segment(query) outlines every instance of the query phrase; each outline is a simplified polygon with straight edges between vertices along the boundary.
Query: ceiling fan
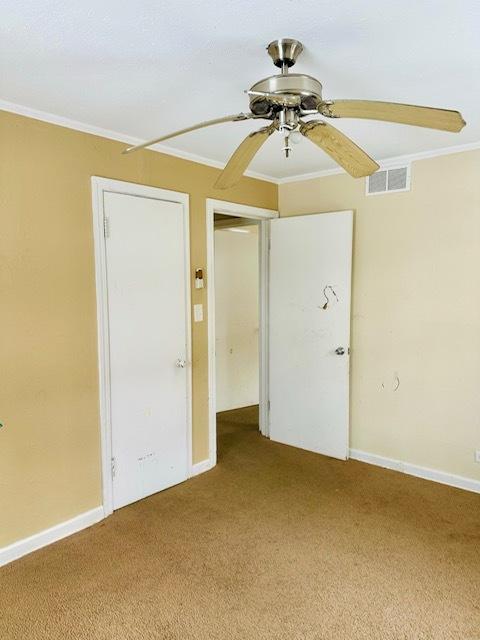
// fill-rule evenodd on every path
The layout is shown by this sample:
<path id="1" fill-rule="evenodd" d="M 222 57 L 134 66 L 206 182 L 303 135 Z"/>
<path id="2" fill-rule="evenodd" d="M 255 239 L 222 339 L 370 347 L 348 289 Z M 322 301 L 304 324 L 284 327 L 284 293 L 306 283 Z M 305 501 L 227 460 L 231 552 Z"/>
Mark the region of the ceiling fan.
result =
<path id="1" fill-rule="evenodd" d="M 398 123 L 454 132 L 459 132 L 466 124 L 458 111 L 405 104 L 363 100 L 323 100 L 322 95 L 322 84 L 310 75 L 289 72 L 304 47 L 297 39 L 282 38 L 269 43 L 267 50 L 275 65 L 281 69 L 281 74 L 270 76 L 256 83 L 246 92 L 250 98 L 250 112 L 227 116 L 199 123 L 126 149 L 123 153 L 129 153 L 195 130 L 221 123 L 255 119 L 271 121 L 269 125 L 249 134 L 234 152 L 215 184 L 215 188 L 226 189 L 237 183 L 257 152 L 273 132 L 278 131 L 285 137 L 283 150 L 287 158 L 291 150 L 290 135 L 297 131 L 323 150 L 352 176 L 357 178 L 370 175 L 379 169 L 379 165 L 351 140 L 340 131 L 324 120 L 303 120 L 306 116 L 319 115 L 329 119 L 344 118 L 360 118 Z"/>

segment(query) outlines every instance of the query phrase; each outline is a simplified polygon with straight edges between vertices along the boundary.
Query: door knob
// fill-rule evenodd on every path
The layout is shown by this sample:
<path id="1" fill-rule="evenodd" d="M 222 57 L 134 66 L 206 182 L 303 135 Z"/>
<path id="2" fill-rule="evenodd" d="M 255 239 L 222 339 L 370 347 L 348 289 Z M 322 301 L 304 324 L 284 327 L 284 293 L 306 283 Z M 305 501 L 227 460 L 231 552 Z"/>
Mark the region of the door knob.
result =
<path id="1" fill-rule="evenodd" d="M 338 355 L 344 355 L 345 353 L 345 349 L 342 347 L 338 347 L 335 349 L 335 353 Z"/>
<path id="2" fill-rule="evenodd" d="M 185 368 L 186 364 L 186 361 L 182 359 L 177 359 L 175 365 L 179 368 Z"/>

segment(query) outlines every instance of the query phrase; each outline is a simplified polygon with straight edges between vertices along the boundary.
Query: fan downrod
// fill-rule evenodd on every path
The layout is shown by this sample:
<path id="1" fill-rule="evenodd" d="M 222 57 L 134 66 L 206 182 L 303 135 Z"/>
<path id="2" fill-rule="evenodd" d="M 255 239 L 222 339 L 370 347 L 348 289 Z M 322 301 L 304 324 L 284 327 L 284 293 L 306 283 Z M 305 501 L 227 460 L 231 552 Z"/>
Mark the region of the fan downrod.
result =
<path id="1" fill-rule="evenodd" d="M 287 38 L 283 38 L 272 41 L 267 47 L 267 51 L 273 61 L 274 65 L 282 69 L 282 73 L 288 73 L 288 69 L 294 65 L 298 56 L 303 52 L 303 47 L 302 43 L 295 39 Z"/>

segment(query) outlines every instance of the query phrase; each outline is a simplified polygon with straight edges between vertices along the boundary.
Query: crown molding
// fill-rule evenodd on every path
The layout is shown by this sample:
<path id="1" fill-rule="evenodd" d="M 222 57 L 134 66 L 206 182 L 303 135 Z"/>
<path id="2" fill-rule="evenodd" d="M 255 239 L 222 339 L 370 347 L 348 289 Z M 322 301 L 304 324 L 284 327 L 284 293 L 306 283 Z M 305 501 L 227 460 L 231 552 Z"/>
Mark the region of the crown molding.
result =
<path id="1" fill-rule="evenodd" d="M 74 120 L 0 99 L 0 110 L 13 113 L 89 134 L 121 142 L 131 146 L 141 143 L 143 140 L 121 133 Z M 480 141 L 404 155 L 388 157 L 378 161 L 381 168 L 389 168 L 395 165 L 406 164 L 415 161 L 480 149 Z M 280 178 L 249 170 L 245 171 L 245 176 L 273 183 L 278 185 L 309 180 L 335 175 L 346 174 L 345 170 L 339 167 Z M 160 144 L 156 144 L 149 148 L 154 151 L 219 169 L 225 168 L 225 163 L 188 152 L 179 150 Z"/>
<path id="2" fill-rule="evenodd" d="M 391 157 L 378 160 L 381 169 L 386 168 L 392 168 L 396 166 L 408 164 L 414 161 L 422 160 L 442 156 L 471 151 L 480 149 L 480 141 L 469 143 L 404 155 Z M 346 173 L 344 169 L 338 167 L 336 168 L 281 178 L 278 179 L 278 185 L 309 180 L 335 175 L 344 174 Z"/>
<path id="3" fill-rule="evenodd" d="M 295 182 L 310 180 L 335 175 L 344 174 L 347 172 L 340 167 L 335 168 L 323 170 L 312 172 L 279 178 L 278 181 L 279 185 Z"/>
<path id="4" fill-rule="evenodd" d="M 0 110 L 6 111 L 59 126 L 89 134 L 121 142 L 131 146 L 142 143 L 143 140 L 118 132 L 92 125 L 14 103 L 6 101 L 0 99 Z M 192 153 L 175 149 L 161 144 L 156 144 L 148 148 L 157 152 L 220 169 L 224 168 L 226 164 L 221 162 Z M 277 184 L 279 184 L 279 178 L 248 170 L 244 172 L 245 176 Z"/>

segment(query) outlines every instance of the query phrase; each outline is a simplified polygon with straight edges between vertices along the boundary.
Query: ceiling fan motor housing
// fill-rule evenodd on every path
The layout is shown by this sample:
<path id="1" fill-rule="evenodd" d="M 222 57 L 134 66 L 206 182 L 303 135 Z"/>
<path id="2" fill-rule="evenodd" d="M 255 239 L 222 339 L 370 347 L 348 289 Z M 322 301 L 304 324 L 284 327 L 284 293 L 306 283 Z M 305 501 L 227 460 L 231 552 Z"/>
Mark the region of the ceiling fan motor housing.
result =
<path id="1" fill-rule="evenodd" d="M 308 75 L 302 74 L 291 73 L 287 75 L 283 74 L 268 77 L 256 83 L 251 87 L 250 91 L 260 92 L 280 95 L 284 94 L 301 96 L 300 108 L 300 112 L 305 111 L 316 110 L 322 102 L 322 85 L 318 80 Z M 262 96 L 250 96 L 250 110 L 255 115 L 266 115 L 270 113 L 274 114 L 283 108 L 277 104 L 271 101 L 268 97 Z"/>

